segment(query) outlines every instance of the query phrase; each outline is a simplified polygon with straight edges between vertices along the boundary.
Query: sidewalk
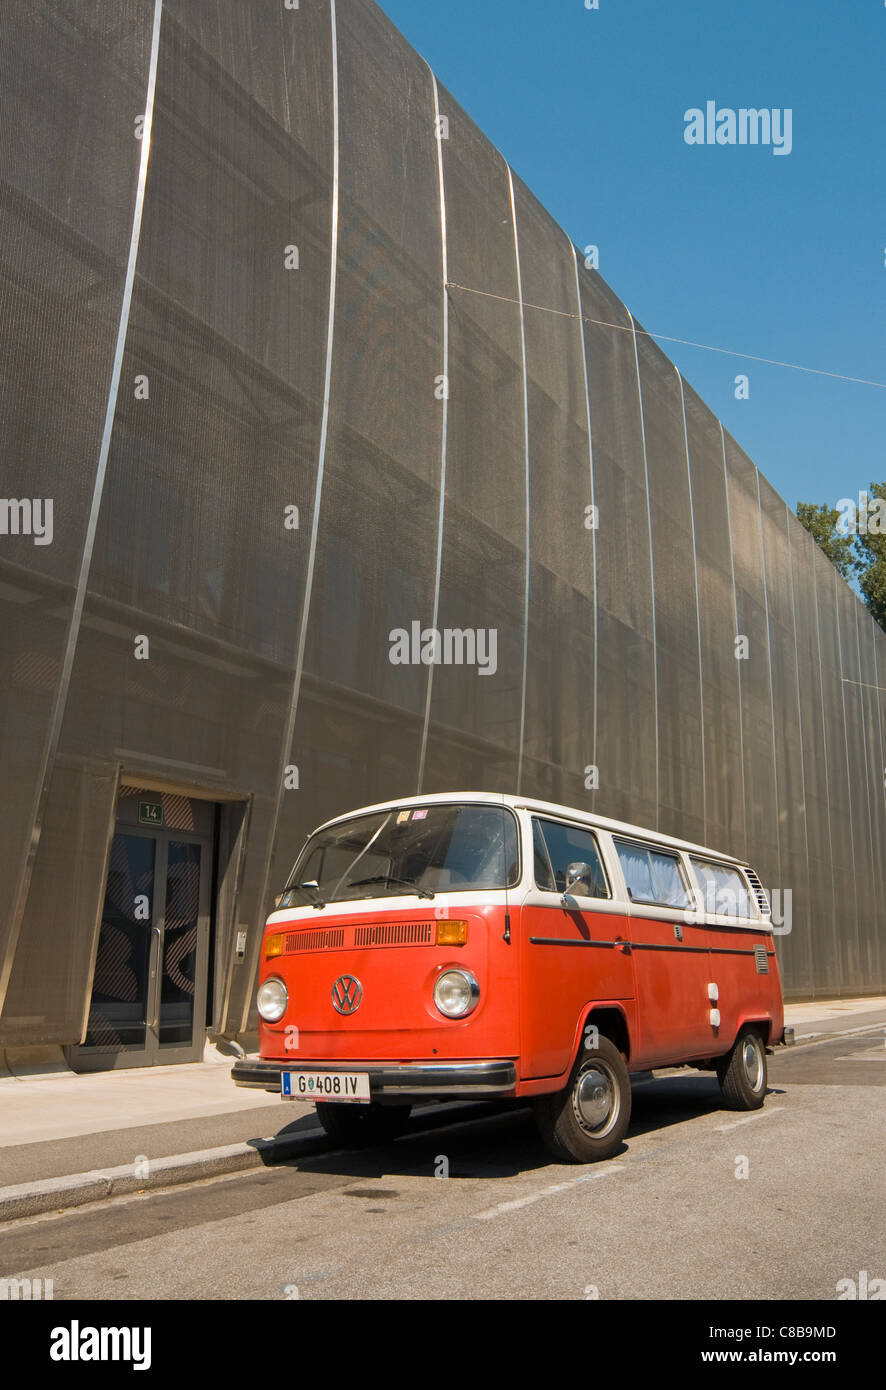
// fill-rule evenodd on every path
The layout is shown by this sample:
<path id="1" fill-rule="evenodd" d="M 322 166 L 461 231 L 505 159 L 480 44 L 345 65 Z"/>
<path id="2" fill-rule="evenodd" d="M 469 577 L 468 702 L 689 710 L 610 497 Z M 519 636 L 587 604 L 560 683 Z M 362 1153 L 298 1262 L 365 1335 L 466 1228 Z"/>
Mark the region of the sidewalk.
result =
<path id="1" fill-rule="evenodd" d="M 864 999 L 848 999 L 832 1001 L 813 1001 L 805 1004 L 785 1004 L 785 1023 L 795 1027 L 797 1043 L 807 1042 L 819 1036 L 836 1034 L 881 1024 L 886 1025 L 886 997 L 878 996 Z"/>
<path id="2" fill-rule="evenodd" d="M 112 1196 L 246 1169 L 319 1150 L 327 1143 L 311 1104 L 283 1102 L 269 1093 L 238 1088 L 230 1080 L 231 1058 L 195 1064 L 103 1072 L 84 1075 L 61 1074 L 0 1078 L 0 1221 L 61 1209 Z M 886 997 L 785 1005 L 785 1021 L 795 1028 L 797 1043 L 886 1024 Z"/>

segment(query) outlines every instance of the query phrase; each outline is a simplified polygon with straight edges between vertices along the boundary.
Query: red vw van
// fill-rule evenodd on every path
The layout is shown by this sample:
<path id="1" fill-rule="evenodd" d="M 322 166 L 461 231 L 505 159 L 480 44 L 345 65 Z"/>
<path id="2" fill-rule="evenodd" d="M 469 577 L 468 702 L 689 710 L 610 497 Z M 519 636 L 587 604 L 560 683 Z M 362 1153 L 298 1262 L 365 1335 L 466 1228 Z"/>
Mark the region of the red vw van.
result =
<path id="1" fill-rule="evenodd" d="M 716 851 L 566 807 L 514 796 L 453 792 L 369 807 L 326 823 L 309 837 L 265 927 L 259 984 L 260 1060 L 244 1059 L 233 1066 L 234 1081 L 316 1103 L 319 1120 L 332 1139 L 347 1146 L 379 1141 L 402 1132 L 412 1103 L 435 1098 L 519 1098 L 532 1103 L 542 1137 L 560 1161 L 591 1162 L 618 1150 L 631 1118 L 630 1073 L 683 1064 L 716 1071 L 726 1105 L 741 1110 L 762 1106 L 767 1088 L 767 1050 L 784 1039 L 783 1005 L 767 897 L 751 867 Z"/>

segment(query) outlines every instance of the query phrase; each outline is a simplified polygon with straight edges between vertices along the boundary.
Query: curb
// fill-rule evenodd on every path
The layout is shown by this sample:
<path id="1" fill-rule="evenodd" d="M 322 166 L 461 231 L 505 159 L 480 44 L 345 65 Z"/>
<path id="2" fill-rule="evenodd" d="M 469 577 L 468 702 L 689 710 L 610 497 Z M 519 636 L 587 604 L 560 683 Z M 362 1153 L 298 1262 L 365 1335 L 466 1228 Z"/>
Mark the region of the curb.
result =
<path id="1" fill-rule="evenodd" d="M 806 1033 L 797 1036 L 794 1043 L 790 1048 L 791 1052 L 801 1048 L 861 1035 L 884 1027 L 883 1020 L 850 1029 L 834 1031 L 819 1031 Z"/>
<path id="2" fill-rule="evenodd" d="M 53 1211 L 76 1207 L 118 1196 L 186 1183 L 223 1174 L 244 1171 L 299 1156 L 314 1148 L 323 1131 L 318 1128 L 316 1132 L 282 1139 L 250 1141 L 151 1160 L 148 1173 L 137 1177 L 131 1164 L 24 1183 L 0 1189 L 0 1223 Z"/>

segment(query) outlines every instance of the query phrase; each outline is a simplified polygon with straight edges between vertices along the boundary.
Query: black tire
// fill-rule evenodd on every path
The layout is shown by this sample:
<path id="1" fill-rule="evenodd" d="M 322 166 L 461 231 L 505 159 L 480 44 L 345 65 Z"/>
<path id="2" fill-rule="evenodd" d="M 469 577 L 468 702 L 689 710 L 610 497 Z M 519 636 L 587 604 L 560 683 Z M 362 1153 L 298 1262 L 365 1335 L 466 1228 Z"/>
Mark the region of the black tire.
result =
<path id="1" fill-rule="evenodd" d="M 763 1038 L 755 1028 L 747 1028 L 740 1033 L 729 1053 L 717 1063 L 717 1074 L 726 1107 L 735 1110 L 753 1110 L 762 1107 L 766 1095 L 768 1080 L 766 1051 Z"/>
<path id="2" fill-rule="evenodd" d="M 601 1036 L 595 1049 L 581 1051 L 565 1090 L 538 1097 L 534 1105 L 535 1119 L 543 1141 L 552 1154 L 563 1163 L 590 1163 L 609 1158 L 620 1149 L 630 1121 L 631 1105 L 631 1089 L 629 1073 L 624 1057 L 610 1040 Z"/>
<path id="3" fill-rule="evenodd" d="M 317 1116 L 323 1129 L 331 1140 L 343 1147 L 358 1148 L 388 1143 L 399 1137 L 406 1131 L 411 1111 L 411 1105 L 385 1107 L 375 1103 L 365 1104 L 322 1102 L 316 1105 Z"/>

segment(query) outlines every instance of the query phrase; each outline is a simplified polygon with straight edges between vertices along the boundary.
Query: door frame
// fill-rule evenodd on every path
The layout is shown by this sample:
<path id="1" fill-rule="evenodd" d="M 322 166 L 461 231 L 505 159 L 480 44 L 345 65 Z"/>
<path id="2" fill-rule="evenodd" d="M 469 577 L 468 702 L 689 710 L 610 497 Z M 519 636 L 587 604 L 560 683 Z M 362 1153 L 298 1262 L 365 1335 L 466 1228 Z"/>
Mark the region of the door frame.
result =
<path id="1" fill-rule="evenodd" d="M 144 1046 L 112 1048 L 82 1043 L 68 1048 L 68 1060 L 77 1072 L 135 1068 L 202 1061 L 205 1044 L 209 949 L 212 915 L 211 899 L 214 838 L 183 830 L 125 825 L 115 821 L 111 841 L 118 834 L 154 840 L 155 844 L 154 881 L 151 915 Z M 186 1045 L 160 1043 L 159 1032 L 163 955 L 165 940 L 169 842 L 198 844 L 201 852 L 192 1042 Z"/>

